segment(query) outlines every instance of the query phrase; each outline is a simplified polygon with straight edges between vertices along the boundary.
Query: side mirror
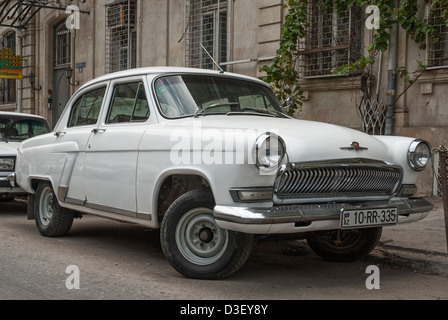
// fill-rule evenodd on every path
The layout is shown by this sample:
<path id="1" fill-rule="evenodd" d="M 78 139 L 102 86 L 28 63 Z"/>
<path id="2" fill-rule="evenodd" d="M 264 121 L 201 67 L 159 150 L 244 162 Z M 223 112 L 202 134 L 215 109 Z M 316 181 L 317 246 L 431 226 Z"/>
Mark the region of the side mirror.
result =
<path id="1" fill-rule="evenodd" d="M 284 105 L 284 108 L 287 112 L 291 106 L 295 103 L 295 97 L 293 96 L 289 96 L 291 97 L 288 97 Z"/>

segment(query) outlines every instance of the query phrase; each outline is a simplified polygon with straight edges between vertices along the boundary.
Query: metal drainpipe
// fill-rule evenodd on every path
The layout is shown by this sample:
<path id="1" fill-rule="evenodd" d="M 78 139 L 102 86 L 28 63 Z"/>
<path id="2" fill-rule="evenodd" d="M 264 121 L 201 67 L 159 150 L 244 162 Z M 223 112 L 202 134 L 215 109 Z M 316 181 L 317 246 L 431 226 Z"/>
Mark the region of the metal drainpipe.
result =
<path id="1" fill-rule="evenodd" d="M 22 108 L 23 90 L 23 79 L 17 81 L 17 99 L 16 112 L 22 112 Z M 16 31 L 17 36 L 16 38 L 18 43 L 16 47 L 18 52 L 17 53 L 18 56 L 22 57 L 23 51 L 23 36 L 22 31 L 23 30 L 19 29 Z M 23 69 L 23 59 L 22 61 L 22 71 Z"/>
<path id="2" fill-rule="evenodd" d="M 394 115 L 395 107 L 396 106 L 392 105 L 395 99 L 396 84 L 396 80 L 394 75 L 397 65 L 397 48 L 398 32 L 398 28 L 397 23 L 394 23 L 390 33 L 389 49 L 388 70 L 387 104 L 388 106 L 386 113 L 385 135 L 393 135 L 394 127 Z M 395 7 L 398 7 L 398 1 L 396 0 L 395 3 Z"/>

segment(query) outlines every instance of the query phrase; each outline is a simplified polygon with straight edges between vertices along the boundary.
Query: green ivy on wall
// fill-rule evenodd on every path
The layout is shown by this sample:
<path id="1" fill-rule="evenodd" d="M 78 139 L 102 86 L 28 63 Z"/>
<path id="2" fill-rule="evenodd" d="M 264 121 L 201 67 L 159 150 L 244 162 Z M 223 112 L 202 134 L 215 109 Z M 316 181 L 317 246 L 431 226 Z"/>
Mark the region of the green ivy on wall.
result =
<path id="1" fill-rule="evenodd" d="M 397 6 L 395 0 L 380 0 L 376 1 L 356 0 L 345 1 L 341 0 L 319 0 L 322 10 L 334 6 L 339 13 L 353 7 L 366 7 L 373 4 L 379 11 L 379 26 L 375 28 L 372 41 L 367 47 L 368 55 L 334 70 L 334 74 L 348 76 L 351 71 L 362 71 L 364 78 L 369 77 L 371 67 L 375 62 L 379 51 L 385 51 L 389 48 L 390 33 L 394 24 L 397 23 L 406 33 L 407 37 L 415 41 L 423 51 L 426 47 L 426 37 L 431 37 L 434 42 L 438 41 L 437 29 L 432 26 L 442 24 L 448 25 L 448 0 L 401 0 Z M 288 9 L 282 29 L 280 45 L 272 64 L 261 67 L 260 71 L 265 73 L 263 80 L 269 83 L 276 94 L 282 101 L 286 101 L 288 97 L 295 96 L 295 102 L 290 106 L 288 113 L 293 114 L 301 109 L 303 98 L 303 92 L 297 82 L 299 76 L 297 64 L 298 60 L 298 41 L 307 35 L 308 30 L 307 11 L 309 0 L 287 0 L 285 6 Z M 407 88 L 416 80 L 411 77 L 412 73 L 403 66 L 399 66 L 396 71 L 396 75 L 404 79 Z M 427 66 L 419 61 L 417 78 L 426 70 Z M 424 14 L 424 6 L 427 2 L 430 8 L 429 15 Z M 439 7 L 441 10 L 431 10 Z"/>

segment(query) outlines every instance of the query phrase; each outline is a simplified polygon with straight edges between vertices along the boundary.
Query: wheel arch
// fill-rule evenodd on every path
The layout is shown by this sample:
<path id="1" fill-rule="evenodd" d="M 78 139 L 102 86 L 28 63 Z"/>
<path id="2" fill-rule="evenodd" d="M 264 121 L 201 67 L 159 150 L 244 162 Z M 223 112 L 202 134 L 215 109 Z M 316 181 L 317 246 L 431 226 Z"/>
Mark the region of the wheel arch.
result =
<path id="1" fill-rule="evenodd" d="M 158 226 L 159 225 L 167 209 L 178 197 L 187 192 L 196 189 L 209 189 L 213 196 L 213 191 L 208 178 L 201 172 L 193 170 L 188 170 L 186 171 L 180 171 L 166 172 L 161 176 L 156 184 L 153 205 L 153 212 L 157 213 L 156 217 Z"/>
<path id="2" fill-rule="evenodd" d="M 29 187 L 33 194 L 35 194 L 40 183 L 44 181 L 46 181 L 50 182 L 54 190 L 54 184 L 51 178 L 52 177 L 39 176 L 41 177 L 30 177 L 29 180 Z"/>

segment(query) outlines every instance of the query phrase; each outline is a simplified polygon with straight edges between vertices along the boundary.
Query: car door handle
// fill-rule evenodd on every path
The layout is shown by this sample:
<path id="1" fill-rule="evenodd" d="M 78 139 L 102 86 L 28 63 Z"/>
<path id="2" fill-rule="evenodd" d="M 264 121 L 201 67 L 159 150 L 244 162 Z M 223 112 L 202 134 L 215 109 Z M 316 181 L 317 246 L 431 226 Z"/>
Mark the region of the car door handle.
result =
<path id="1" fill-rule="evenodd" d="M 105 132 L 106 130 L 107 129 L 96 128 L 94 129 L 92 129 L 92 133 L 96 134 L 97 133 L 100 131 L 101 131 Z"/>
<path id="2" fill-rule="evenodd" d="M 54 135 L 57 137 L 61 136 L 62 134 L 66 134 L 66 132 L 60 131 L 58 133 L 57 131 Z"/>

